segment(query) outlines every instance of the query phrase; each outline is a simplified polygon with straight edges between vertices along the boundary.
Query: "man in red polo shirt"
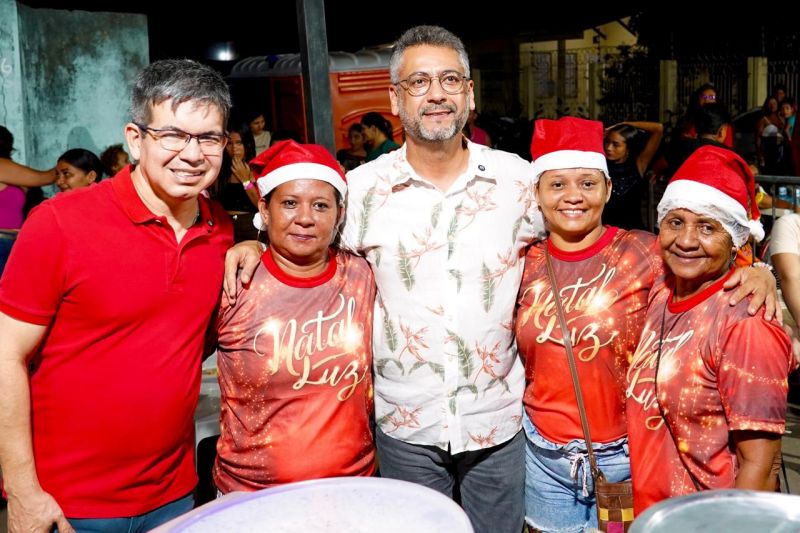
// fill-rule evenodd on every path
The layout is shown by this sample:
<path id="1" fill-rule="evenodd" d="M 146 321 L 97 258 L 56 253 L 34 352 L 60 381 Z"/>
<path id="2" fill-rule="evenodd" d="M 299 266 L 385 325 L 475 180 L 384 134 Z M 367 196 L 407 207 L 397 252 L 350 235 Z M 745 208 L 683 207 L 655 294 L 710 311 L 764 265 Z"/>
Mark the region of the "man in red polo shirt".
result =
<path id="1" fill-rule="evenodd" d="M 50 531 L 54 523 L 60 531 L 146 531 L 190 509 L 196 478 L 193 461 L 193 414 L 199 391 L 201 354 L 205 335 L 220 294 L 225 250 L 232 244 L 232 226 L 221 208 L 199 195 L 218 175 L 226 142 L 225 129 L 230 107 L 229 91 L 222 77 L 210 68 L 189 60 L 166 60 L 150 64 L 137 78 L 132 97 L 132 121 L 124 129 L 130 152 L 138 164 L 125 168 L 111 180 L 58 196 L 36 208 L 21 231 L 0 284 L 0 465 L 8 498 L 9 531 Z"/>

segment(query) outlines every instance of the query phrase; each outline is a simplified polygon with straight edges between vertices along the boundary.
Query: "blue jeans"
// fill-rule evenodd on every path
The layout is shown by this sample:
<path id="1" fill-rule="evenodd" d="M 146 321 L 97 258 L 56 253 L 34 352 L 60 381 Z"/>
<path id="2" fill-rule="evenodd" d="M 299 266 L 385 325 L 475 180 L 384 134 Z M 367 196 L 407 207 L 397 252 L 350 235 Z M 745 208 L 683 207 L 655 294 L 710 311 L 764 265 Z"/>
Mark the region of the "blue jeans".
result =
<path id="1" fill-rule="evenodd" d="M 11 249 L 15 241 L 16 234 L 11 232 L 0 232 L 0 276 L 3 271 L 11 251 Z"/>
<path id="2" fill-rule="evenodd" d="M 526 435 L 526 468 L 525 491 L 526 520 L 529 525 L 543 532 L 562 533 L 582 532 L 587 528 L 597 528 L 596 503 L 594 496 L 594 482 L 592 477 L 585 440 L 574 440 L 563 445 L 546 440 L 536 429 L 525 414 L 523 421 L 523 428 Z M 627 437 L 612 442 L 601 444 L 595 443 L 593 447 L 598 466 L 610 483 L 630 480 L 630 467 Z"/>
<path id="3" fill-rule="evenodd" d="M 411 444 L 392 438 L 376 428 L 376 440 L 381 476 L 415 483 L 431 488 L 457 501 L 460 493 L 460 503 L 469 518 L 476 533 L 520 533 L 524 523 L 524 438 L 521 431 L 509 441 L 490 448 L 453 454 L 434 446 Z"/>
<path id="4" fill-rule="evenodd" d="M 144 533 L 192 510 L 194 506 L 194 495 L 190 494 L 184 497 L 144 514 L 132 517 L 112 518 L 92 518 L 82 519 L 68 518 L 69 522 L 77 533 Z"/>

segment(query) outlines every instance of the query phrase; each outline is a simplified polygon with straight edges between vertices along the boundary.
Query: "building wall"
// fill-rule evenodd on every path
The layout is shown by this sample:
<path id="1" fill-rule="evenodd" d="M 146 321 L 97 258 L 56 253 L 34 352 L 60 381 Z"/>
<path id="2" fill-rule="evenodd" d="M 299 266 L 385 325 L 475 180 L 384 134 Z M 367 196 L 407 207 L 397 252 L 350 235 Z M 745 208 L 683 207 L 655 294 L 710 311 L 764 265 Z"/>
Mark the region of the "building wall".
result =
<path id="1" fill-rule="evenodd" d="M 565 54 L 568 60 L 567 67 L 567 84 L 570 88 L 563 101 L 558 102 L 558 41 L 554 40 L 524 43 L 520 44 L 520 98 L 526 115 L 530 118 L 555 118 L 560 112 L 572 115 L 582 115 L 596 118 L 598 111 L 596 104 L 592 99 L 598 97 L 597 88 L 592 88 L 592 84 L 597 82 L 596 76 L 599 72 L 596 66 L 603 64 L 608 54 L 615 54 L 618 46 L 634 46 L 638 40 L 620 23 L 614 21 L 597 27 L 602 36 L 590 28 L 585 30 L 581 38 L 564 40 Z M 623 23 L 628 24 L 630 18 L 624 18 Z"/>
<path id="2" fill-rule="evenodd" d="M 26 163 L 37 168 L 51 168 L 60 154 L 71 148 L 85 148 L 98 154 L 110 144 L 124 142 L 123 127 L 127 123 L 130 92 L 135 74 L 149 63 L 147 20 L 144 15 L 39 9 L 18 5 L 20 55 L 22 66 L 23 108 Z M 8 0 L 0 0 L 1 5 Z"/>
<path id="3" fill-rule="evenodd" d="M 24 133 L 23 110 L 22 76 L 19 43 L 17 6 L 15 0 L 0 0 L 0 125 L 7 127 L 15 137 L 15 147 L 16 151 L 13 155 L 14 159 L 24 161 L 25 145 Z"/>

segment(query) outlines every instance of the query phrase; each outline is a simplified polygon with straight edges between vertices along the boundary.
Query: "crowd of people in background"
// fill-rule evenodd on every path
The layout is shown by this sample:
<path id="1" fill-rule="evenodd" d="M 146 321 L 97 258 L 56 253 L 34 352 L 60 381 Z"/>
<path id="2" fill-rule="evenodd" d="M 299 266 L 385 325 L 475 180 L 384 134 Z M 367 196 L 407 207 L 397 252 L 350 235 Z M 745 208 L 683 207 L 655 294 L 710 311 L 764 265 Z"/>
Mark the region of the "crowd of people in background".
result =
<path id="1" fill-rule="evenodd" d="M 158 60 L 137 76 L 124 141 L 97 154 L 72 146 L 46 171 L 12 162 L 13 135 L 0 126 L 0 272 L 0 324 L 0 459 L 12 533 L 55 526 L 63 533 L 115 527 L 143 532 L 192 509 L 195 473 L 192 416 L 198 397 L 201 358 L 216 350 L 222 402 L 220 434 L 212 476 L 218 496 L 322 477 L 379 475 L 417 483 L 451 497 L 463 507 L 476 532 L 579 531 L 598 526 L 595 484 L 587 461 L 589 427 L 601 468 L 610 482 L 632 480 L 636 514 L 669 497 L 717 488 L 775 490 L 786 407 L 787 376 L 795 366 L 790 335 L 779 323 L 775 277 L 758 262 L 751 243 L 765 238 L 759 207 L 774 200 L 756 187 L 755 172 L 791 175 L 796 104 L 780 86 L 766 100 L 755 134 L 756 160 L 747 162 L 734 152 L 732 118 L 710 82 L 698 88 L 667 143 L 664 125 L 636 118 L 613 125 L 580 118 L 515 120 L 501 128 L 477 111 L 467 51 L 458 37 L 438 26 L 416 26 L 400 36 L 392 51 L 388 100 L 399 127 L 380 112 L 367 112 L 347 128 L 348 147 L 333 154 L 272 123 L 261 109 L 232 120 L 230 94 L 223 78 L 211 68 L 189 60 Z M 800 215 L 788 215 L 775 223 L 774 260 L 791 316 L 800 317 Z M 564 348 L 574 346 L 589 426 L 583 427 Z M 660 178 L 666 187 L 648 214 L 648 185 Z M 62 192 L 44 203 L 32 193 L 51 183 Z M 556 311 L 562 314 L 570 339 L 556 325 Z"/>

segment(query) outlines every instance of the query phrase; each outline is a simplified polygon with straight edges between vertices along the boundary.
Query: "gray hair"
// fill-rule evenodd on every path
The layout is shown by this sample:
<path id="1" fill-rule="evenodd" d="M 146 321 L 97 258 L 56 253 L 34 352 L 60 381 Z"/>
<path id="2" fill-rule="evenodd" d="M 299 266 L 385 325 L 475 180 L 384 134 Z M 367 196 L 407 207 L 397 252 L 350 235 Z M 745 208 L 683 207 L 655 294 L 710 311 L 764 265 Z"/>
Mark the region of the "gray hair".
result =
<path id="1" fill-rule="evenodd" d="M 406 49 L 411 47 L 424 45 L 449 48 L 457 52 L 466 77 L 470 76 L 469 60 L 463 42 L 455 35 L 442 27 L 436 26 L 420 25 L 409 29 L 394 43 L 390 63 L 390 74 L 392 83 L 398 83 L 401 59 Z"/>
<path id="2" fill-rule="evenodd" d="M 133 121 L 140 124 L 148 124 L 151 118 L 152 106 L 158 105 L 167 100 L 172 100 L 171 108 L 173 112 L 183 103 L 192 102 L 216 106 L 223 116 L 223 128 L 227 125 L 231 107 L 231 99 L 229 89 L 223 77 L 215 70 L 196 61 L 185 59 L 169 59 L 154 62 L 141 71 L 136 79 L 132 92 L 130 113 Z"/>

